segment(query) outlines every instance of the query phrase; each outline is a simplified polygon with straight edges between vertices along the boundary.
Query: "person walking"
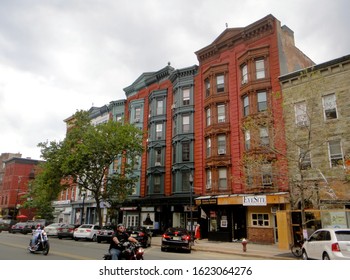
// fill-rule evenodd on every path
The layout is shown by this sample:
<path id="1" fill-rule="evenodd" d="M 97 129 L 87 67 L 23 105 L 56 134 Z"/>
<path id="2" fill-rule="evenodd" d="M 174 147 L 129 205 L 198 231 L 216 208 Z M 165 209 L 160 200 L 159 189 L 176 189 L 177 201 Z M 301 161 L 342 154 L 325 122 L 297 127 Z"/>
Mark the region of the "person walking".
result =
<path id="1" fill-rule="evenodd" d="M 109 253 L 111 254 L 112 260 L 119 260 L 120 258 L 121 253 L 123 249 L 122 244 L 127 241 L 133 242 L 136 243 L 138 242 L 135 238 L 131 237 L 125 232 L 125 228 L 122 224 L 118 224 L 116 228 L 116 230 L 112 236 L 112 237 L 109 249 Z"/>

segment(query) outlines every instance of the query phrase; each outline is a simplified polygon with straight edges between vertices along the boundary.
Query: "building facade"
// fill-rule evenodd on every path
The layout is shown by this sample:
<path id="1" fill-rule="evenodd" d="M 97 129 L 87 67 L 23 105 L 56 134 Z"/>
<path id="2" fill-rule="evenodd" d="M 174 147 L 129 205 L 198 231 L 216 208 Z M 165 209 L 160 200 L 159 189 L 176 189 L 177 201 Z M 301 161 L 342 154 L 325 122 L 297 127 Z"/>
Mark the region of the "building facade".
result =
<path id="1" fill-rule="evenodd" d="M 35 178 L 36 167 L 40 161 L 26 158 L 14 157 L 10 157 L 9 159 L 4 161 L 3 164 L 4 164 L 2 181 L 1 198 L 0 202 L 1 214 L 4 217 L 12 219 L 17 219 L 18 216 L 23 215 L 28 219 L 33 219 L 35 213 L 30 209 L 26 209 L 21 207 L 25 201 L 24 197 L 28 192 L 28 186 L 29 182 Z"/>
<path id="2" fill-rule="evenodd" d="M 289 172 L 291 191 L 294 196 L 294 208 L 299 210 L 301 205 L 300 197 L 304 197 L 306 209 L 350 209 L 350 182 L 349 178 L 350 140 L 350 129 L 349 125 L 350 113 L 350 56 L 348 55 L 303 70 L 299 72 L 294 72 L 280 77 L 282 88 L 284 104 L 284 113 L 286 125 L 286 133 L 289 163 Z M 304 188 L 298 188 L 301 184 Z"/>
<path id="3" fill-rule="evenodd" d="M 251 242 L 273 243 L 278 241 L 275 213 L 277 209 L 285 209 L 289 204 L 288 170 L 285 156 L 286 152 L 281 92 L 278 76 L 303 68 L 314 64 L 294 44 L 293 32 L 287 26 L 281 26 L 279 21 L 271 15 L 270 15 L 248 26 L 241 28 L 228 28 L 211 44 L 196 52 L 199 63 L 198 75 L 195 80 L 195 133 L 196 141 L 194 153 L 195 171 L 194 185 L 199 186 L 202 195 L 195 200 L 201 211 L 201 228 L 209 240 L 231 241 L 237 239 L 248 238 Z"/>

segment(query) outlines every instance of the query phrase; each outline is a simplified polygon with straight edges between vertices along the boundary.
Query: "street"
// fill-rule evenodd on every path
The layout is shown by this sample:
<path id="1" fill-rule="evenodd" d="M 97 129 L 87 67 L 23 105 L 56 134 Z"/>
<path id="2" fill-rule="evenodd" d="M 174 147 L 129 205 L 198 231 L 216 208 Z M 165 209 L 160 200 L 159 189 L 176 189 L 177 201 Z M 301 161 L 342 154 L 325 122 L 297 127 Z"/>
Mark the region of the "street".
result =
<path id="1" fill-rule="evenodd" d="M 63 239 L 61 240 L 54 237 L 49 237 L 50 245 L 50 253 L 46 256 L 39 253 L 33 254 L 29 253 L 27 247 L 31 238 L 31 234 L 24 235 L 22 234 L 11 234 L 7 232 L 2 232 L 0 235 L 0 260 L 102 260 L 103 255 L 108 251 L 109 244 L 105 243 L 99 243 L 87 241 L 76 241 L 68 239 Z M 194 249 L 190 254 L 181 252 L 162 252 L 159 246 L 152 246 L 145 249 L 144 256 L 145 260 L 250 260 L 253 258 L 230 254 L 226 254 L 211 252 L 195 251 Z M 258 260 L 263 258 L 254 258 Z"/>

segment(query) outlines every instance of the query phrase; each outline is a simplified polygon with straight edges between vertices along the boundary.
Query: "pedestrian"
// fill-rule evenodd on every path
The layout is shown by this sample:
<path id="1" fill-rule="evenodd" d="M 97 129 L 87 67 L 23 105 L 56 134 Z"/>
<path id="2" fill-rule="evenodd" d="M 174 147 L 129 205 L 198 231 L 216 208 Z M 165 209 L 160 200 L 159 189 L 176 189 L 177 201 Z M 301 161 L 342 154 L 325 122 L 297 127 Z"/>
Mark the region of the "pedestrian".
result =
<path id="1" fill-rule="evenodd" d="M 196 241 L 201 239 L 200 228 L 200 224 L 197 224 L 195 228 L 195 241 L 197 242 L 199 241 Z"/>

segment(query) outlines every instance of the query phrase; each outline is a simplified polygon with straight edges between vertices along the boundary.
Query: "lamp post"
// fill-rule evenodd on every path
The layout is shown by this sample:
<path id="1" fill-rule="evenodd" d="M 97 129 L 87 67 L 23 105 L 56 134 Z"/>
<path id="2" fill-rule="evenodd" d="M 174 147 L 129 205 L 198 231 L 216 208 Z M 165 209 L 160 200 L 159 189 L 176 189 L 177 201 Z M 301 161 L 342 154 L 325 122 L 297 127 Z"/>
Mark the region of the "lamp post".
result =
<path id="1" fill-rule="evenodd" d="M 84 210 L 85 198 L 86 194 L 85 190 L 82 190 L 81 194 L 83 199 L 82 200 L 82 208 L 80 220 L 80 224 L 82 225 L 84 221 Z"/>
<path id="2" fill-rule="evenodd" d="M 193 178 L 193 177 L 191 172 L 189 176 L 190 192 L 190 229 L 191 239 L 191 243 L 193 240 L 193 218 L 192 201 L 192 194 Z"/>

